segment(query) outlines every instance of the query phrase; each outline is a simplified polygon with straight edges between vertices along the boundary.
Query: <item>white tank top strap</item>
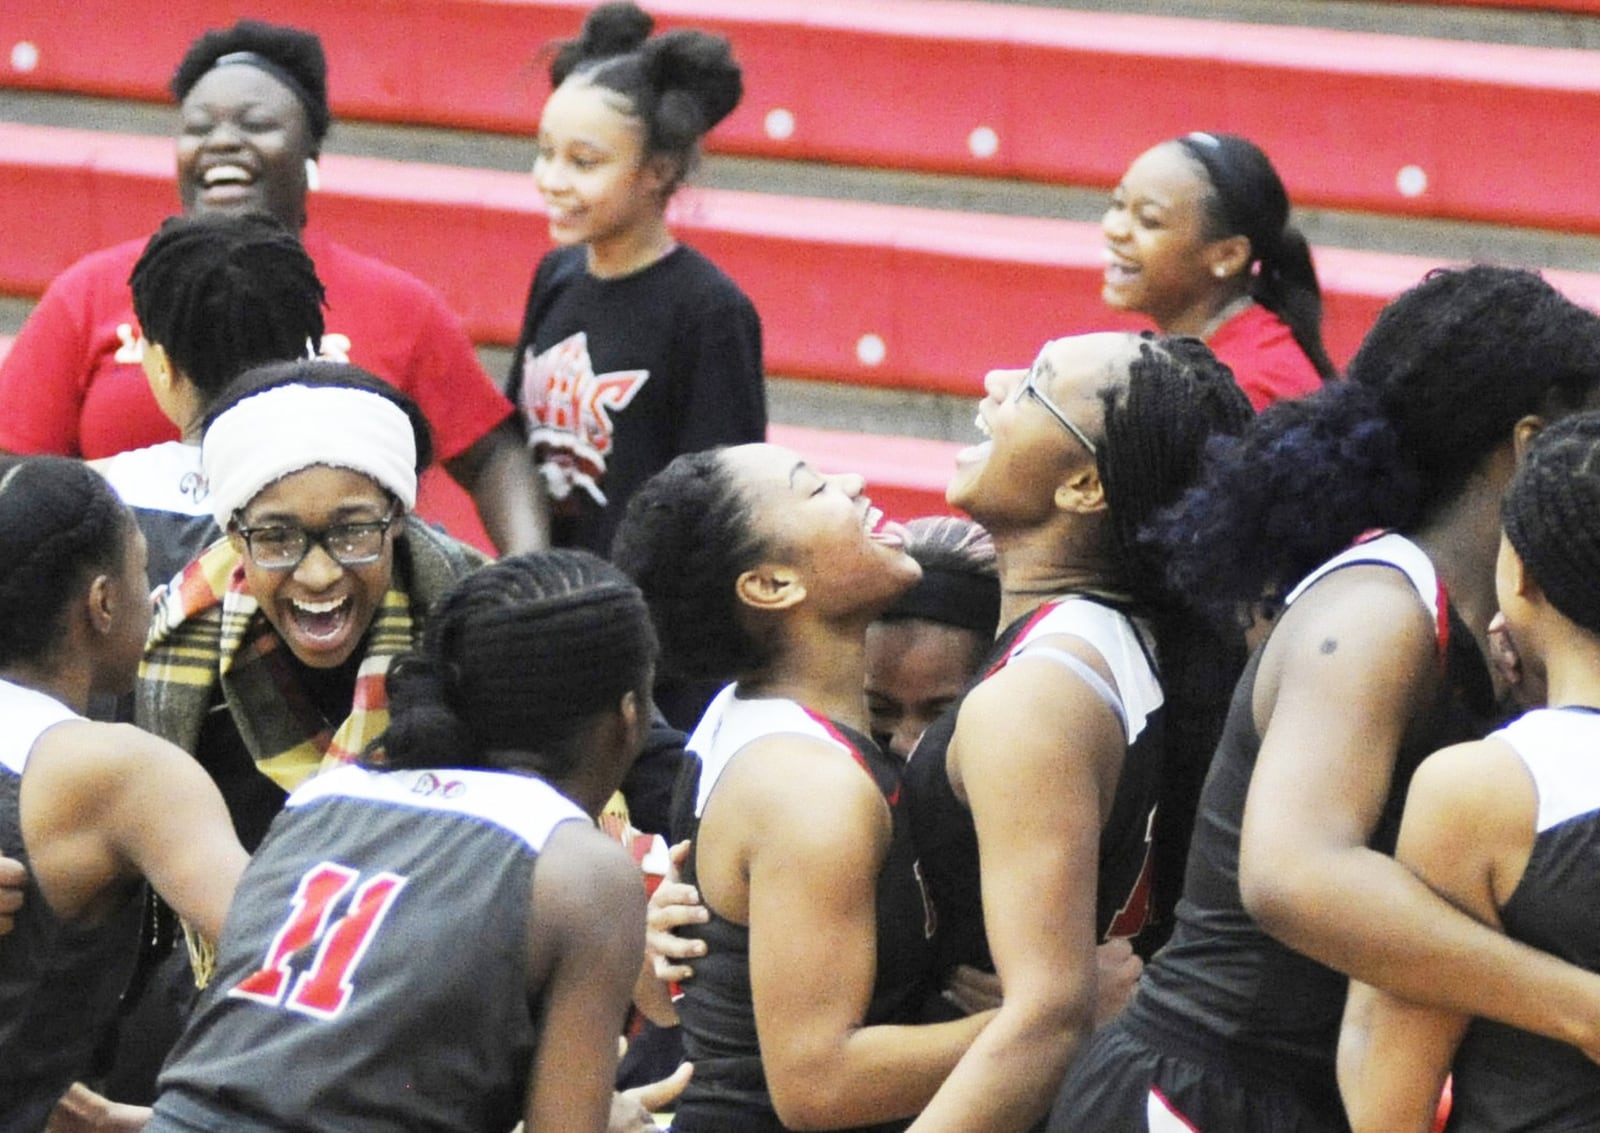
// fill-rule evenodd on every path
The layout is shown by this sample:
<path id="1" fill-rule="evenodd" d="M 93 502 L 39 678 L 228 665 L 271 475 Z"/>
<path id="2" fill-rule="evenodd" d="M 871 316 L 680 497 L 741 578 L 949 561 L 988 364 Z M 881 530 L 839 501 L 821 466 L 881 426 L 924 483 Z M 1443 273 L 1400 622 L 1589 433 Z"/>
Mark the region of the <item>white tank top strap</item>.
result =
<path id="1" fill-rule="evenodd" d="M 1448 595 L 1431 561 L 1423 550 L 1405 536 L 1392 532 L 1386 532 L 1359 541 L 1320 565 L 1290 590 L 1283 603 L 1286 609 L 1314 584 L 1334 571 L 1352 565 L 1383 565 L 1398 570 L 1408 578 L 1433 621 L 1441 655 L 1448 642 Z"/>

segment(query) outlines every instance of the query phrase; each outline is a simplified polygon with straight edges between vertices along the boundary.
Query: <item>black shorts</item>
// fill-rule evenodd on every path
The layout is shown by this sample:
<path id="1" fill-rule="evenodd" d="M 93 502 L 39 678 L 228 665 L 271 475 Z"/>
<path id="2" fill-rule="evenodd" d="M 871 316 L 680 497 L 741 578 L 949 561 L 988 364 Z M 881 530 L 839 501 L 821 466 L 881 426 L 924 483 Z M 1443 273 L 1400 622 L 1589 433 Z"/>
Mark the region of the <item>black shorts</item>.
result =
<path id="1" fill-rule="evenodd" d="M 1061 1086 L 1046 1129 L 1051 1133 L 1350 1133 L 1341 1107 L 1314 1104 L 1293 1088 L 1210 1060 L 1191 1059 L 1160 1048 L 1118 1023 L 1099 1030 L 1073 1064 Z"/>

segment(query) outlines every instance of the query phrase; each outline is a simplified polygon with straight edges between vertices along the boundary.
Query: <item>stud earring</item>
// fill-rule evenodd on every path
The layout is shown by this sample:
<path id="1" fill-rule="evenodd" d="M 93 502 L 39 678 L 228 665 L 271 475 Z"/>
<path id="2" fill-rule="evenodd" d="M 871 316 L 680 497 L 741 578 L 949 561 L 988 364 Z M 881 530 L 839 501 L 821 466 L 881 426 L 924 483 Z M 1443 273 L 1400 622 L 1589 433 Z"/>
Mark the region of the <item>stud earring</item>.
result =
<path id="1" fill-rule="evenodd" d="M 1214 274 L 1218 279 L 1225 277 L 1226 273 L 1225 267 L 1221 265 L 1216 265 L 1213 269 Z"/>
<path id="2" fill-rule="evenodd" d="M 307 157 L 305 164 L 305 178 L 308 191 L 318 191 L 320 187 L 320 173 L 317 161 L 313 158 Z"/>

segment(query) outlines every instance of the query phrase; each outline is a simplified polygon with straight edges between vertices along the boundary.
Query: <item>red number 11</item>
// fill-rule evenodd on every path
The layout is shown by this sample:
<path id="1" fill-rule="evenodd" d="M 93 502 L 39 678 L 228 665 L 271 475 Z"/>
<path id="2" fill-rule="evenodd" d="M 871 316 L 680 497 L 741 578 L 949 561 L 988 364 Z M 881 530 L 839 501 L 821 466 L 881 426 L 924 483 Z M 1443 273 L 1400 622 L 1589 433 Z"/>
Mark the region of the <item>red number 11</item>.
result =
<path id="1" fill-rule="evenodd" d="M 227 995 L 286 1008 L 322 1019 L 332 1019 L 344 1008 L 354 989 L 350 978 L 407 879 L 385 871 L 358 886 L 359 871 L 326 861 L 303 874 L 291 903 L 291 913 L 271 943 L 263 967 L 238 983 Z M 311 967 L 299 975 L 285 1002 L 284 994 L 291 976 L 290 960 L 296 953 L 319 941 L 317 953 Z M 329 924 L 331 909 L 354 887 L 355 891 L 345 914 Z"/>

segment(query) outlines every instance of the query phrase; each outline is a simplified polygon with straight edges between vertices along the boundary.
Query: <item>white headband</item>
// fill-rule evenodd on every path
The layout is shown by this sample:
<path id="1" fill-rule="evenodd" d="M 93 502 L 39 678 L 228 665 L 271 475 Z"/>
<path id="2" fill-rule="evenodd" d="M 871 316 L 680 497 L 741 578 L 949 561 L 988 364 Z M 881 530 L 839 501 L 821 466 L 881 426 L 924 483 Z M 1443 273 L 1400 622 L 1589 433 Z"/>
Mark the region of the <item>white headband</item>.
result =
<path id="1" fill-rule="evenodd" d="M 322 465 L 346 468 L 372 477 L 410 510 L 416 502 L 416 437 L 410 419 L 398 405 L 377 393 L 346 387 L 285 384 L 245 398 L 222 413 L 206 430 L 202 444 L 202 467 L 209 486 L 209 502 L 218 526 L 225 528 L 233 515 L 270 484 L 304 468 Z"/>

